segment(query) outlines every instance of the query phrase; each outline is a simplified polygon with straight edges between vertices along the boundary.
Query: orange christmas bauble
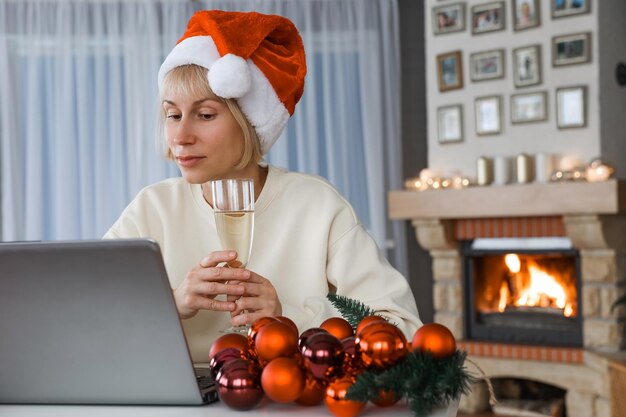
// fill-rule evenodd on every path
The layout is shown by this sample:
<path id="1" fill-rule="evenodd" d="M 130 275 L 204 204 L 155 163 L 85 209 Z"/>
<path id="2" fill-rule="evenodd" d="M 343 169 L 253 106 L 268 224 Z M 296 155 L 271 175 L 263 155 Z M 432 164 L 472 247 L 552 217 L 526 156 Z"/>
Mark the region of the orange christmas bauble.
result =
<path id="1" fill-rule="evenodd" d="M 325 397 L 325 403 L 330 412 L 337 417 L 353 417 L 359 414 L 366 404 L 366 403 L 346 399 L 346 393 L 350 386 L 354 383 L 354 379 L 349 377 L 343 377 L 332 382 L 327 386 Z"/>
<path id="2" fill-rule="evenodd" d="M 361 353 L 361 359 L 366 369 L 371 367 L 381 369 L 390 367 L 394 365 L 402 359 L 408 352 L 408 342 L 402 331 L 392 324 L 387 322 L 373 322 L 363 328 L 357 336 L 356 343 Z"/>
<path id="3" fill-rule="evenodd" d="M 229 333 L 221 336 L 215 340 L 210 349 L 208 357 L 209 363 L 213 357 L 220 351 L 227 348 L 232 347 L 236 348 L 243 352 L 247 352 L 248 348 L 248 342 L 246 337 L 240 334 L 234 333 Z"/>
<path id="4" fill-rule="evenodd" d="M 357 326 L 355 331 L 355 335 L 358 335 L 363 328 L 369 324 L 374 323 L 372 322 L 386 321 L 383 317 L 372 315 L 373 316 L 368 316 L 362 319 Z"/>
<path id="5" fill-rule="evenodd" d="M 349 322 L 342 318 L 338 317 L 333 317 L 324 321 L 320 326 L 320 328 L 324 329 L 334 336 L 340 340 L 354 335 L 354 332 Z"/>
<path id="6" fill-rule="evenodd" d="M 250 351 L 254 354 L 256 354 L 255 348 L 255 343 L 256 337 L 260 329 L 269 323 L 277 321 L 275 317 L 267 316 L 257 319 L 251 326 L 248 330 L 247 338 Z"/>
<path id="7" fill-rule="evenodd" d="M 378 394 L 377 398 L 371 400 L 371 402 L 379 407 L 388 407 L 393 405 L 399 401 L 400 397 L 396 395 L 393 391 L 389 391 L 381 389 Z"/>
<path id="8" fill-rule="evenodd" d="M 294 321 L 289 318 L 285 316 L 275 316 L 275 318 L 279 321 L 284 323 L 288 325 L 292 328 L 295 333 L 297 338 L 299 335 L 299 330 L 297 326 Z"/>
<path id="9" fill-rule="evenodd" d="M 261 385 L 266 395 L 275 402 L 286 403 L 296 400 L 301 396 L 305 385 L 305 374 L 294 359 L 282 357 L 273 360 L 268 363 L 263 370 L 261 377 Z"/>
<path id="10" fill-rule="evenodd" d="M 275 358 L 293 356 L 297 351 L 297 347 L 298 339 L 292 328 L 288 325 L 279 321 L 275 321 L 267 324 L 261 328 L 256 336 L 255 342 L 256 352 L 260 361 L 270 361 Z"/>
<path id="11" fill-rule="evenodd" d="M 451 356 L 456 350 L 456 343 L 453 333 L 446 327 L 437 323 L 430 323 L 424 325 L 416 331 L 412 340 L 412 346 L 413 350 L 419 350 L 425 352 L 429 352 L 433 357 L 441 359 Z"/>
<path id="12" fill-rule="evenodd" d="M 319 404 L 323 401 L 325 396 L 326 386 L 325 382 L 316 378 L 312 375 L 307 373 L 305 379 L 305 385 L 303 390 L 299 398 L 295 402 L 300 405 L 307 406 L 315 406 Z"/>

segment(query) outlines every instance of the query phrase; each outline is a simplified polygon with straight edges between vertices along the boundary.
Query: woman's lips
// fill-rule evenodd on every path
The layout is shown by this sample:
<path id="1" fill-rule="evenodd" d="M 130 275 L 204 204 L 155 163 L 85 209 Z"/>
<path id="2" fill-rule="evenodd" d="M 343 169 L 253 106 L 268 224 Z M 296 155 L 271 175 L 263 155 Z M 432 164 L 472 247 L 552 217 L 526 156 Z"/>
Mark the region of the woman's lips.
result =
<path id="1" fill-rule="evenodd" d="M 176 159 L 179 165 L 179 166 L 188 168 L 191 167 L 195 166 L 201 162 L 204 158 L 203 156 L 177 156 Z"/>

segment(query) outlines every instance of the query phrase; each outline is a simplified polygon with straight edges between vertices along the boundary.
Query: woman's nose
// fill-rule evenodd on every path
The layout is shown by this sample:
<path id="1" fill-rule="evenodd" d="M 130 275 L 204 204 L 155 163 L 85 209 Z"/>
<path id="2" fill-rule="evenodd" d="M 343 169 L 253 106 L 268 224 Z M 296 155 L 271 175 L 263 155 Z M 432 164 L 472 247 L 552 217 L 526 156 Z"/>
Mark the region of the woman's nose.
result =
<path id="1" fill-rule="evenodd" d="M 173 142 L 177 144 L 189 144 L 195 142 L 196 138 L 192 124 L 186 119 L 181 119 L 178 124 L 178 127 L 174 133 Z"/>

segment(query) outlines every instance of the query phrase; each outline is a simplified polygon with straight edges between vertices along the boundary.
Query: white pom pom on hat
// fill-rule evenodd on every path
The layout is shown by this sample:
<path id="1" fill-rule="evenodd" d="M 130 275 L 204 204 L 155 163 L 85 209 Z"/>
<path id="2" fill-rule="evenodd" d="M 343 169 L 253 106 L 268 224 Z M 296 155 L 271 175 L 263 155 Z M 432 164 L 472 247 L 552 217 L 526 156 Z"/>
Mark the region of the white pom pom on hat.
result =
<path id="1" fill-rule="evenodd" d="M 228 12 L 216 10 L 196 12 L 189 21 L 186 32 L 162 64 L 159 73 L 159 90 L 167 73 L 174 68 L 182 65 L 195 64 L 208 69 L 208 83 L 215 94 L 223 98 L 235 98 L 251 124 L 255 129 L 260 140 L 262 153 L 266 153 L 282 132 L 303 92 L 306 67 L 304 48 L 299 33 L 291 21 L 281 16 L 260 14 L 256 12 Z"/>

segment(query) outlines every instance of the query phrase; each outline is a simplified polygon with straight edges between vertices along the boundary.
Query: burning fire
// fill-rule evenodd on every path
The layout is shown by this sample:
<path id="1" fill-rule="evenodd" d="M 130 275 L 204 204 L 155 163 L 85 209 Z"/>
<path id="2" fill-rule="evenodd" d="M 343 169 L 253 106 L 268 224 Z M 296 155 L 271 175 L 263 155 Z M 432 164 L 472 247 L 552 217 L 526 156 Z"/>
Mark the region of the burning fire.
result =
<path id="1" fill-rule="evenodd" d="M 498 310 L 503 313 L 508 305 L 534 307 L 554 308 L 563 310 L 563 315 L 570 318 L 575 312 L 574 306 L 569 302 L 565 288 L 556 277 L 541 269 L 539 265 L 532 261 L 528 261 L 527 269 L 529 274 L 521 274 L 521 262 L 519 256 L 515 254 L 507 254 L 505 257 L 505 262 L 510 273 L 510 280 L 507 282 L 503 282 L 500 288 L 500 296 L 498 304 Z"/>

